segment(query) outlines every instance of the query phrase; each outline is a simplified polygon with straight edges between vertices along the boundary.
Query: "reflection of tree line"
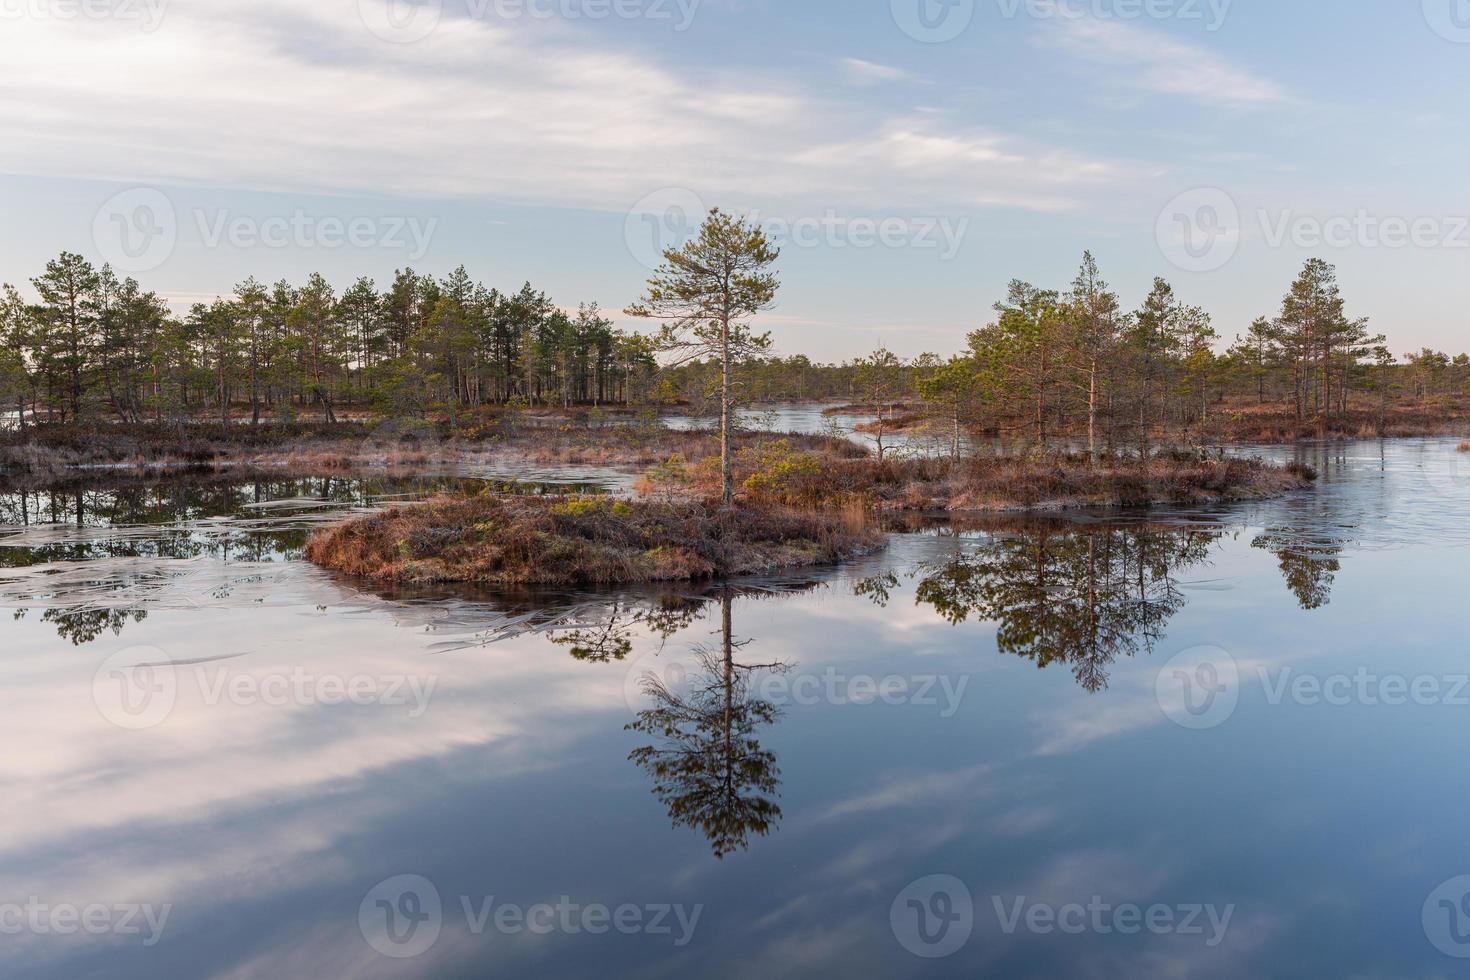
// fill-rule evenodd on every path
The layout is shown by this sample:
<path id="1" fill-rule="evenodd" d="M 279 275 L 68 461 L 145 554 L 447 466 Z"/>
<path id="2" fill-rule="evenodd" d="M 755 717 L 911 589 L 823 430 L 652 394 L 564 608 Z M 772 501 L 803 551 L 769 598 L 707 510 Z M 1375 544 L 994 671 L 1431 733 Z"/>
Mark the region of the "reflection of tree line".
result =
<path id="1" fill-rule="evenodd" d="M 1151 651 L 1186 602 L 1176 575 L 1207 563 L 1224 530 L 1218 528 L 1145 525 L 1058 525 L 994 532 L 980 539 L 973 548 L 944 562 L 917 569 L 916 602 L 931 607 L 953 625 L 974 618 L 997 623 L 998 650 L 1033 660 L 1041 667 L 1068 664 L 1081 687 L 1094 693 L 1107 687 L 1108 669 L 1117 659 Z M 1317 609 L 1327 603 L 1344 541 L 1321 531 L 1316 521 L 1269 528 L 1252 542 L 1277 556 L 1288 586 L 1305 610 Z M 891 574 L 859 583 L 857 592 L 885 605 L 898 578 Z"/>
<path id="2" fill-rule="evenodd" d="M 443 481 L 368 481 L 338 477 L 308 479 L 178 480 L 102 488 L 80 485 L 48 490 L 15 490 L 0 493 L 0 528 L 19 529 L 53 526 L 95 530 L 99 536 L 90 540 L 31 540 L 20 534 L 21 543 L 0 547 L 0 568 L 20 568 L 53 563 L 74 563 L 123 558 L 187 559 L 204 557 L 225 561 L 259 562 L 302 559 L 309 527 L 279 526 L 265 529 L 212 524 L 202 531 L 188 525 L 220 517 L 257 518 L 269 515 L 252 506 L 284 499 L 307 499 L 347 506 L 364 505 L 376 495 L 392 491 L 417 491 Z M 107 632 L 118 636 L 126 625 L 146 619 L 146 611 L 53 608 L 44 611 L 41 620 L 54 626 L 59 636 L 79 646 L 94 641 Z M 37 601 L 44 602 L 44 582 L 40 580 Z M 130 529 L 107 537 L 108 528 Z M 137 528 L 158 527 L 156 532 L 138 533 Z M 23 619 L 29 610 L 18 609 L 14 618 Z M 0 529 L 0 546 L 6 534 Z"/>
<path id="3" fill-rule="evenodd" d="M 1169 621 L 1186 603 L 1175 577 L 1176 572 L 1207 562 L 1220 530 L 1105 526 L 1040 527 L 1024 533 L 1000 532 L 981 538 L 975 547 L 936 566 L 919 568 L 916 601 L 930 606 L 952 625 L 974 618 L 996 622 L 999 651 L 1031 659 L 1043 668 L 1057 663 L 1070 666 L 1079 684 L 1092 693 L 1107 687 L 1108 667 L 1120 657 L 1150 651 Z M 897 578 L 891 575 L 859 584 L 859 592 L 884 605 Z"/>
<path id="4" fill-rule="evenodd" d="M 115 636 L 119 636 L 126 625 L 141 622 L 147 618 L 147 612 L 140 610 L 97 609 L 86 610 L 47 609 L 42 612 L 41 621 L 53 626 L 60 638 L 79 646 L 91 643 L 109 631 Z M 14 620 L 22 620 L 29 614 L 29 609 L 18 609 L 14 611 Z"/>
<path id="5" fill-rule="evenodd" d="M 1178 576 L 1207 564 L 1226 530 L 1218 526 L 1032 524 L 987 534 L 950 560 L 916 569 L 916 599 L 956 626 L 973 618 L 996 622 L 999 651 L 1033 660 L 1040 668 L 1065 663 L 1083 688 L 1094 693 L 1107 687 L 1109 668 L 1118 658 L 1151 652 L 1187 599 Z M 685 595 L 613 600 L 592 623 L 552 635 L 579 660 L 601 663 L 624 661 L 639 635 L 667 641 L 717 604 L 721 618 L 718 644 L 696 646 L 692 674 L 676 685 L 651 674 L 642 679 L 642 692 L 648 703 L 628 729 L 649 737 L 654 743 L 634 749 L 629 758 L 653 779 L 653 791 L 676 825 L 700 830 L 719 859 L 749 846 L 750 837 L 771 834 L 780 819 L 780 773 L 775 755 L 760 745 L 758 732 L 780 720 L 779 707 L 752 694 L 750 678 L 758 670 L 785 670 L 790 665 L 750 663 L 741 653 L 753 640 L 736 638 L 732 625 L 734 597 L 756 593 L 726 587 L 715 598 Z M 1289 587 L 1305 610 L 1326 604 L 1343 541 L 1323 534 L 1312 521 L 1269 528 L 1252 543 L 1277 555 Z M 855 591 L 885 605 L 900 581 L 892 574 L 858 582 Z"/>

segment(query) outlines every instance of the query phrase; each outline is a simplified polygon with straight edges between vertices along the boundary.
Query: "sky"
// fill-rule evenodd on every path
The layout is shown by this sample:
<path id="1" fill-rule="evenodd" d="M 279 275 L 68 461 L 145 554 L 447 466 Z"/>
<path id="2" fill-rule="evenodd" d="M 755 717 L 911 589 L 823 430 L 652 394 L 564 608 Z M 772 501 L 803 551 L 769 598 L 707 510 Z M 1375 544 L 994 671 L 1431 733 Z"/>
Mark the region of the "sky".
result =
<path id="1" fill-rule="evenodd" d="M 751 217 L 781 245 L 779 303 L 760 319 L 782 352 L 835 362 L 885 345 L 902 355 L 958 350 L 1015 278 L 1064 290 L 1088 248 L 1128 309 L 1137 307 L 1156 275 L 1169 279 L 1184 302 L 1208 309 L 1224 342 L 1275 309 L 1296 271 L 1313 255 L 1336 264 L 1351 315 L 1368 317 L 1399 354 L 1425 346 L 1466 351 L 1463 287 L 1470 264 L 1470 134 L 1461 108 L 1470 76 L 1470 2 L 1462 0 L 508 0 L 0 0 L 0 279 L 24 287 L 62 249 L 110 264 L 182 307 L 228 293 L 244 278 L 303 280 L 317 270 L 340 288 L 365 275 L 383 285 L 399 267 L 442 276 L 463 263 L 473 277 L 505 290 L 529 280 L 567 308 L 594 301 L 616 314 L 637 298 L 661 248 L 679 244 L 712 205 Z"/>

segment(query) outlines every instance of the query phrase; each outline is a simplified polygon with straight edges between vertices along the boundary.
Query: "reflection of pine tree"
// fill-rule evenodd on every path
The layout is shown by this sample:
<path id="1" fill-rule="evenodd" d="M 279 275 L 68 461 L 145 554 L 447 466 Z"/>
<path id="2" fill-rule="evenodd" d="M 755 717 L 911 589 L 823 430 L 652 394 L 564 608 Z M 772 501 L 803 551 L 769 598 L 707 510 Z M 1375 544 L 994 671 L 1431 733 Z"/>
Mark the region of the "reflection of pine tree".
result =
<path id="1" fill-rule="evenodd" d="M 624 660 L 632 650 L 634 637 L 644 630 L 666 642 L 671 636 L 690 625 L 699 615 L 704 603 L 699 598 L 675 596 L 648 602 L 619 598 L 614 600 L 597 621 L 586 627 L 571 630 L 551 638 L 553 643 L 566 647 L 575 659 L 593 663 L 605 663 Z"/>
<path id="2" fill-rule="evenodd" d="M 1343 551 L 1342 542 L 1334 536 L 1303 526 L 1272 527 L 1254 539 L 1251 546 L 1271 552 L 1278 560 L 1280 568 L 1288 586 L 1304 610 L 1316 610 L 1329 604 L 1336 573 L 1341 567 L 1338 557 Z"/>
<path id="3" fill-rule="evenodd" d="M 661 744 L 634 749 L 629 759 L 653 776 L 655 796 L 666 806 L 674 824 L 696 828 L 706 836 L 717 859 L 748 847 L 750 835 L 766 836 L 780 820 L 781 810 L 771 797 L 777 794 L 780 778 L 775 755 L 761 747 L 755 736 L 761 727 L 775 723 L 780 711 L 774 704 L 751 696 L 747 685 L 751 670 L 780 669 L 780 665 L 737 665 L 734 652 L 751 642 L 732 640 L 731 596 L 722 596 L 722 641 L 719 648 L 696 648 L 701 671 L 690 679 L 690 690 L 676 694 L 655 676 L 644 679 L 644 691 L 654 704 L 627 728 L 657 738 Z"/>
<path id="4" fill-rule="evenodd" d="M 53 625 L 59 637 L 69 641 L 75 646 L 81 646 L 92 642 L 109 630 L 115 636 L 119 636 L 128 623 L 138 623 L 147 618 L 147 611 L 135 611 L 106 609 L 75 611 L 51 609 L 43 612 L 42 621 Z"/>
<path id="5" fill-rule="evenodd" d="M 1107 687 L 1109 666 L 1120 657 L 1150 652 L 1185 601 L 1173 577 L 1179 570 L 1205 562 L 1220 533 L 1200 530 L 1146 527 L 1052 528 L 988 537 L 978 552 L 965 554 L 921 573 L 916 600 L 931 606 L 953 625 L 973 617 L 996 622 L 999 651 L 1034 660 L 1040 667 L 1069 664 L 1080 686 L 1092 693 Z"/>

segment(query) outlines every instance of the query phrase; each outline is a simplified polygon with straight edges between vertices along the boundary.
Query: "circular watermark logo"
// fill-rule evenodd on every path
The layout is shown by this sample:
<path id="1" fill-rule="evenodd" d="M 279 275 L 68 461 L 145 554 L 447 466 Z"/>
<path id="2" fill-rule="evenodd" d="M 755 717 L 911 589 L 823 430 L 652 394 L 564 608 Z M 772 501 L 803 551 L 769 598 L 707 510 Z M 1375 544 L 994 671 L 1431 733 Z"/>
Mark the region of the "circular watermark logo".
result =
<path id="1" fill-rule="evenodd" d="M 117 270 L 126 273 L 143 273 L 156 269 L 170 258 L 176 246 L 178 230 L 176 212 L 172 201 L 158 189 L 138 186 L 115 194 L 102 204 L 95 213 L 92 231 L 94 243 L 104 260 Z"/>
<path id="2" fill-rule="evenodd" d="M 1156 239 L 1162 253 L 1171 264 L 1187 272 L 1209 272 L 1222 268 L 1234 258 L 1241 241 L 1241 219 L 1238 206 L 1228 193 L 1218 188 L 1199 188 L 1176 195 L 1161 211 L 1156 222 Z"/>
<path id="3" fill-rule="evenodd" d="M 893 21 L 907 36 L 924 43 L 943 43 L 954 39 L 966 31 L 972 22 L 976 7 L 975 0 L 889 0 Z"/>
<path id="4" fill-rule="evenodd" d="M 363 23 L 374 36 L 386 42 L 403 44 L 417 42 L 429 36 L 438 27 L 442 14 L 442 0 L 357 0 L 358 13 Z"/>
<path id="5" fill-rule="evenodd" d="M 1424 18 L 1432 30 L 1441 37 L 1455 43 L 1470 43 L 1470 3 L 1465 0 L 1422 0 L 1422 7 Z"/>
<path id="6" fill-rule="evenodd" d="M 1182 651 L 1165 663 L 1155 678 L 1155 694 L 1159 707 L 1170 720 L 1182 727 L 1194 730 L 1212 729 L 1225 723 L 1234 713 L 1238 704 L 1240 689 L 1238 665 L 1232 655 L 1223 649 L 1215 646 L 1199 646 Z"/>
<path id="7" fill-rule="evenodd" d="M 913 882 L 903 889 L 894 900 L 890 909 L 890 923 L 893 934 L 903 948 L 915 955 L 929 960 L 951 956 L 968 942 L 974 927 L 974 908 L 972 895 L 965 883 L 952 875 L 931 875 Z"/>
<path id="8" fill-rule="evenodd" d="M 702 673 L 704 668 L 698 653 L 692 650 L 674 650 L 667 648 L 651 651 L 625 662 L 624 691 L 625 702 L 634 715 L 654 706 L 649 691 L 650 686 L 659 685 L 675 698 L 685 698 L 693 691 L 696 680 Z"/>
<path id="9" fill-rule="evenodd" d="M 628 250 L 639 263 L 650 270 L 657 270 L 663 262 L 664 250 L 682 245 L 694 235 L 708 211 L 700 197 L 688 188 L 662 188 L 642 198 L 630 208 L 625 219 L 624 238 Z"/>
<path id="10" fill-rule="evenodd" d="M 1438 950 L 1448 956 L 1459 959 L 1470 959 L 1470 875 L 1463 875 L 1448 880 L 1434 889 L 1426 899 L 1422 908 L 1421 919 L 1425 935 Z"/>
<path id="11" fill-rule="evenodd" d="M 438 939 L 442 926 L 442 903 L 438 890 L 431 881 L 420 875 L 406 874 L 390 878 L 373 887 L 364 897 L 359 907 L 358 922 L 361 933 L 369 945 L 380 954 L 396 959 L 405 959 L 418 956 L 428 951 Z"/>
<path id="12" fill-rule="evenodd" d="M 169 655 L 158 647 L 136 646 L 121 650 L 106 658 L 94 673 L 92 688 L 93 701 L 102 716 L 118 727 L 130 730 L 144 730 L 157 726 L 169 716 L 176 702 L 178 686 L 174 663 Z"/>

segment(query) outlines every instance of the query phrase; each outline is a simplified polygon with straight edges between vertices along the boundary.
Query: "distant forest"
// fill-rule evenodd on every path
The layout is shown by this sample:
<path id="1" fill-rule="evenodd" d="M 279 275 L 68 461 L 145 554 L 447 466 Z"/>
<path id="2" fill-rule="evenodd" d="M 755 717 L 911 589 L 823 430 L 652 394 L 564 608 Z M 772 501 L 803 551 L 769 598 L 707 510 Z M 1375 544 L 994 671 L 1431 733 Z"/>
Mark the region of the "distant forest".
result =
<path id="1" fill-rule="evenodd" d="M 36 302 L 7 284 L 0 296 L 0 400 L 11 420 L 157 422 L 190 420 L 293 419 L 306 412 L 333 420 L 345 409 L 394 416 L 448 416 L 479 407 L 680 406 L 695 412 L 713 406 L 720 372 L 712 360 L 660 368 L 661 338 L 617 329 L 594 303 L 569 311 L 529 284 L 507 293 L 472 280 L 462 266 L 443 280 L 400 270 L 384 290 L 365 277 L 339 292 L 319 274 L 298 285 L 245 280 L 230 294 L 176 316 L 161 296 L 65 252 L 31 280 Z M 990 322 L 973 330 L 963 351 L 901 359 L 885 350 L 842 364 L 820 364 L 802 356 L 764 356 L 741 365 L 739 397 L 748 404 L 794 401 L 908 403 L 955 424 L 1021 436 L 1044 444 L 1052 435 L 1085 433 L 1113 442 L 1196 427 L 1222 406 L 1274 405 L 1303 420 L 1413 403 L 1447 410 L 1470 393 L 1470 357 L 1427 350 L 1401 356 L 1348 309 L 1331 264 L 1308 261 L 1273 313 L 1251 322 L 1223 352 L 1210 314 L 1181 300 L 1167 281 L 1158 278 L 1138 309 L 1126 310 L 1088 253 L 1071 285 L 1061 290 L 1013 281 Z"/>

